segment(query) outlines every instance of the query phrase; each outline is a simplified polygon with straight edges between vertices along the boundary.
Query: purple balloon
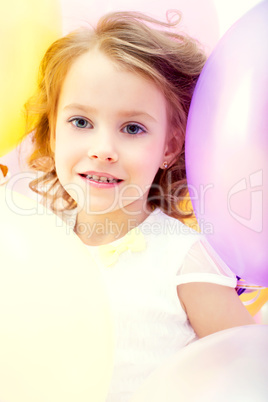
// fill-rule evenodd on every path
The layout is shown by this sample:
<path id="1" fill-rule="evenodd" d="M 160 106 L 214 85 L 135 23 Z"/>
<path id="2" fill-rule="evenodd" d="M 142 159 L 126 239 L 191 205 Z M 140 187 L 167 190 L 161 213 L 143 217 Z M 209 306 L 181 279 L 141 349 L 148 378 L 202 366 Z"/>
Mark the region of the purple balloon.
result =
<path id="1" fill-rule="evenodd" d="M 268 286 L 268 1 L 264 1 L 245 14 L 222 38 L 209 58 L 199 78 L 191 104 L 186 134 L 186 168 L 190 194 L 196 216 L 200 226 L 208 240 L 220 256 L 236 275 L 253 284 Z"/>

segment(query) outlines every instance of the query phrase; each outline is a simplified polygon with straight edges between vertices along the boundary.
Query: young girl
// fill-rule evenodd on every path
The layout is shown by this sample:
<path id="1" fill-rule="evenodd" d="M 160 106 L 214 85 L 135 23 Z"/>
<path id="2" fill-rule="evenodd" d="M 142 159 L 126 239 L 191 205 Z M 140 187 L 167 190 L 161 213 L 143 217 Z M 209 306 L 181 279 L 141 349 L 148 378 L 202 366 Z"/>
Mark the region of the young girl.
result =
<path id="1" fill-rule="evenodd" d="M 176 23 L 160 23 L 139 13 L 119 12 L 102 17 L 95 29 L 81 29 L 58 40 L 49 48 L 42 62 L 38 93 L 28 104 L 28 132 L 32 131 L 35 149 L 29 160 L 30 167 L 46 173 L 31 184 L 32 189 L 44 195 L 51 208 L 68 222 L 94 257 L 106 283 L 114 320 L 116 340 L 114 370 L 108 401 L 127 401 L 148 375 L 168 357 L 197 338 L 234 326 L 252 324 L 253 320 L 235 293 L 236 277 L 215 254 L 201 235 L 184 225 L 179 219 L 185 218 L 179 207 L 182 196 L 186 194 L 184 155 L 184 141 L 187 115 L 195 84 L 205 62 L 205 56 L 195 41 L 173 29 Z"/>

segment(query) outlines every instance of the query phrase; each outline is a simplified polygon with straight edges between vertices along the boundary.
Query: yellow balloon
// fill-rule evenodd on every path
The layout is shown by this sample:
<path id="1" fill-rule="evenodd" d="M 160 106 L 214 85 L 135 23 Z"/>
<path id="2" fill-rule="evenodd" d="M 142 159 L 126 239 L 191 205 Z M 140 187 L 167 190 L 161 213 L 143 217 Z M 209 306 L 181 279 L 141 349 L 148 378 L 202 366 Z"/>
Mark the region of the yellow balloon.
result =
<path id="1" fill-rule="evenodd" d="M 0 142 L 0 157 L 10 151 L 18 145 L 24 133 L 24 123 L 23 106 L 27 99 L 33 94 L 36 82 L 39 64 L 44 53 L 50 44 L 61 35 L 61 20 L 60 5 L 57 0 L 8 0 L 1 3 L 0 24 L 1 51 L 0 66 L 1 93 L 0 102 L 0 119 L 1 123 Z"/>
<path id="2" fill-rule="evenodd" d="M 261 309 L 268 300 L 268 288 L 264 288 L 264 289 L 257 290 L 249 293 L 243 293 L 240 297 L 241 301 L 245 303 L 246 303 L 246 307 L 252 316 L 255 316 Z"/>
<path id="3" fill-rule="evenodd" d="M 187 192 L 187 193 L 180 201 L 178 205 L 179 210 L 181 213 L 185 213 L 185 214 L 193 212 L 193 209 L 192 203 L 190 197 L 189 192 Z M 193 216 L 182 219 L 181 219 L 183 223 L 191 228 L 196 231 L 199 232 L 201 231 L 194 213 L 193 214 Z"/>
<path id="4" fill-rule="evenodd" d="M 11 402 L 89 402 L 105 402 L 111 377 L 113 359 L 113 347 L 112 324 L 107 298 L 100 272 L 89 255 L 87 249 L 74 233 L 58 218 L 32 200 L 1 187 L 0 192 L 0 254 L 1 258 L 0 271 L 0 400 Z"/>

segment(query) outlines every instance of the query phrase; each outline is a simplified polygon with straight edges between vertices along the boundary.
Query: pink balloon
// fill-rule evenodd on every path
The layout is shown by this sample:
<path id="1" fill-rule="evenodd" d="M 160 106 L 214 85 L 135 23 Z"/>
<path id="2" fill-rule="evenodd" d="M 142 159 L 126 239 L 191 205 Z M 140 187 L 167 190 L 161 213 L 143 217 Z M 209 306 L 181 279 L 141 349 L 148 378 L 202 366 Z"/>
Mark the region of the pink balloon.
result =
<path id="1" fill-rule="evenodd" d="M 249 282 L 268 287 L 268 115 L 268 1 L 259 4 L 242 17 L 224 36 L 210 56 L 198 81 L 190 109 L 186 139 L 186 167 L 190 193 L 197 218 L 208 240 L 222 258 L 237 275 Z"/>

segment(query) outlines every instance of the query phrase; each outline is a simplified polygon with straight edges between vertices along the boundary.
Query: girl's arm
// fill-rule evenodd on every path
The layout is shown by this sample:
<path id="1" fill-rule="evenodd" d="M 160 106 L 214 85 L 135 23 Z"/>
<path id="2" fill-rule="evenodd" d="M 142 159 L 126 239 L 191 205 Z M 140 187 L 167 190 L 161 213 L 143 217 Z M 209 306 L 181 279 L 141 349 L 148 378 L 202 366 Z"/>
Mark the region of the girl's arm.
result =
<path id="1" fill-rule="evenodd" d="M 209 283 L 199 283 L 194 283 L 181 284 L 177 288 L 178 296 L 192 326 L 198 336 L 203 337 L 222 330 L 237 326 L 255 324 L 254 320 L 248 311 L 241 302 L 235 290 L 232 288 L 220 285 Z"/>

